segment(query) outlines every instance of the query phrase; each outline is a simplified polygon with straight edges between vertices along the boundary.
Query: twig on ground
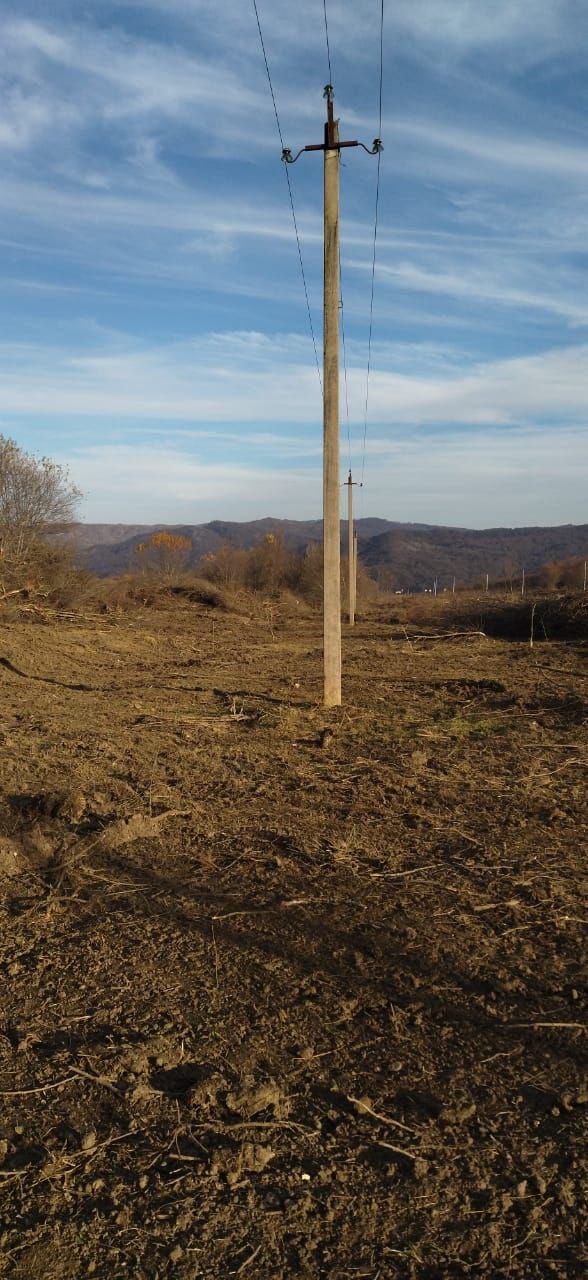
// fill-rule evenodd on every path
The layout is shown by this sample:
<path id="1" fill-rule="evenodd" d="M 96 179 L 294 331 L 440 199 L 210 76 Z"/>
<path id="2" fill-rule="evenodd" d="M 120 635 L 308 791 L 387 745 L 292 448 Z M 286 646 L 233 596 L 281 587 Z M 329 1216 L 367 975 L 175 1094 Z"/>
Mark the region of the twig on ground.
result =
<path id="1" fill-rule="evenodd" d="M 564 762 L 552 770 L 544 770 L 529 774 L 524 780 L 527 783 L 534 779 L 550 777 L 568 767 L 575 764 L 582 765 L 586 763 L 583 759 L 573 758 Z"/>
<path id="2" fill-rule="evenodd" d="M 407 1149 L 404 1149 L 397 1146 L 381 1140 L 376 1140 L 376 1146 L 392 1151 L 397 1154 L 412 1160 L 416 1160 L 420 1158 L 418 1154 Z"/>
<path id="3" fill-rule="evenodd" d="M 346 1099 L 362 1114 L 366 1114 L 382 1123 L 396 1127 L 406 1132 L 418 1135 L 419 1131 L 413 1127 L 400 1122 L 395 1119 L 377 1112 L 370 1107 L 368 1103 L 361 1099 L 355 1098 L 349 1095 L 345 1095 Z"/>
<path id="4" fill-rule="evenodd" d="M 480 1065 L 484 1065 L 494 1061 L 500 1058 L 507 1058 L 521 1053 L 522 1051 L 521 1047 L 519 1047 L 507 1052 L 498 1052 L 485 1059 L 480 1060 Z"/>
<path id="5" fill-rule="evenodd" d="M 577 1022 L 564 1022 L 556 1021 L 554 1022 L 540 1021 L 534 1022 L 527 1022 L 504 1024 L 508 1027 L 513 1028 L 530 1028 L 534 1029 L 541 1028 L 566 1029 L 575 1029 L 588 1031 L 588 1024 Z"/>
<path id="6" fill-rule="evenodd" d="M 113 1093 L 119 1098 L 121 1097 L 121 1092 L 111 1081 L 104 1077 L 84 1070 L 80 1068 L 74 1068 L 75 1075 L 88 1080 L 95 1084 L 99 1085 L 104 1088 Z"/>
<path id="7" fill-rule="evenodd" d="M 219 959 L 214 926 L 214 918 L 211 919 L 212 940 L 215 963 L 215 984 L 218 989 L 219 984 Z"/>
<path id="8" fill-rule="evenodd" d="M 192 1127 L 197 1130 L 204 1130 L 221 1131 L 227 1133 L 235 1132 L 245 1129 L 264 1129 L 281 1128 L 290 1129 L 307 1134 L 315 1135 L 318 1131 L 312 1127 L 288 1120 L 260 1121 L 255 1120 L 234 1122 L 235 1123 L 219 1121 L 201 1122 Z"/>
<path id="9" fill-rule="evenodd" d="M 425 633 L 412 634 L 411 641 L 433 640 L 437 640 L 453 638 L 466 638 L 479 636 L 484 638 L 488 638 L 486 633 L 480 630 L 473 630 L 462 632 L 434 633 L 433 634 Z"/>
<path id="10" fill-rule="evenodd" d="M 261 906 L 237 909 L 229 912 L 212 916 L 210 921 L 223 921 L 230 918 L 244 915 L 263 914 L 270 913 L 276 910 L 290 908 L 307 904 L 313 900 L 308 898 L 298 898 L 300 899 L 281 900 Z"/>
<path id="11" fill-rule="evenodd" d="M 421 866 L 397 872 L 388 872 L 370 873 L 370 878 L 402 878 L 415 875 L 427 870 L 443 865 L 439 863 L 434 864 L 424 864 Z"/>
<path id="12" fill-rule="evenodd" d="M 75 1080 L 77 1073 L 76 1071 L 76 1075 L 71 1075 L 58 1081 L 54 1081 L 42 1086 L 33 1087 L 25 1089 L 11 1090 L 0 1090 L 0 1096 L 5 1097 L 14 1097 L 27 1096 L 46 1092 L 60 1087 Z"/>
<path id="13" fill-rule="evenodd" d="M 251 1264 L 261 1251 L 262 1245 L 260 1244 L 252 1253 L 248 1255 L 238 1267 L 230 1274 L 236 1275 L 240 1274 Z"/>

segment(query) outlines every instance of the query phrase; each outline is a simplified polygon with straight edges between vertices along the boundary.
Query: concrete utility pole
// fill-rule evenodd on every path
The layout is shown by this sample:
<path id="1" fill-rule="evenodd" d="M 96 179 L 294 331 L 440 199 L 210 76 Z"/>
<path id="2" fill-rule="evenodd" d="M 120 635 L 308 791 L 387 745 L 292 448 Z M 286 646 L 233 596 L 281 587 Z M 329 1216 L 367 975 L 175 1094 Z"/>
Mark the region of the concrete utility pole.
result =
<path id="1" fill-rule="evenodd" d="M 353 594 L 354 614 L 357 606 L 357 578 L 358 556 L 358 541 L 357 532 L 355 529 L 354 532 L 353 561 Z"/>
<path id="2" fill-rule="evenodd" d="M 340 164 L 338 123 L 333 118 L 333 91 L 327 95 L 328 118 L 325 127 L 324 162 L 324 318 L 323 341 L 323 531 L 324 567 L 323 600 L 324 670 L 324 702 L 326 707 L 341 705 L 341 602 L 340 579 L 339 400 L 339 183 Z"/>
<path id="3" fill-rule="evenodd" d="M 522 571 L 521 590 L 521 595 L 525 595 L 525 570 L 523 567 Z"/>
<path id="4" fill-rule="evenodd" d="M 324 143 L 304 146 L 294 157 L 289 149 L 283 148 L 282 159 L 289 164 L 295 162 L 303 151 L 322 151 L 324 155 L 324 314 L 323 347 L 323 552 L 324 558 L 323 615 L 324 656 L 324 706 L 329 707 L 341 705 L 341 640 L 340 529 L 339 427 L 339 179 L 341 148 L 360 146 L 370 154 L 376 155 L 383 150 L 381 139 L 375 139 L 371 150 L 358 141 L 340 141 L 338 123 L 334 118 L 334 91 L 330 84 L 323 90 L 327 103 L 327 118 L 324 129 Z"/>
<path id="5" fill-rule="evenodd" d="M 352 479 L 352 473 L 350 469 L 346 485 L 348 492 L 348 595 L 349 603 L 348 618 L 350 627 L 355 625 L 356 591 L 356 559 L 357 547 L 356 536 L 353 523 L 353 497 L 352 492 L 354 483 Z"/>

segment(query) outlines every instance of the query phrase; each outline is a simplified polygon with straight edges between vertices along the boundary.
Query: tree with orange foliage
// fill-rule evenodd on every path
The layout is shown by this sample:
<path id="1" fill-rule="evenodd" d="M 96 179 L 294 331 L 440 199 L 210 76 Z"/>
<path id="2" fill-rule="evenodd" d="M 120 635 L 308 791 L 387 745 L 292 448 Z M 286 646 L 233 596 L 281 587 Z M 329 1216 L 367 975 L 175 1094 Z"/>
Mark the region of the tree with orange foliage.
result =
<path id="1" fill-rule="evenodd" d="M 135 549 L 135 561 L 140 571 L 168 580 L 174 578 L 186 568 L 192 552 L 192 543 L 190 537 L 163 530 L 151 535 L 147 541 L 138 544 Z"/>

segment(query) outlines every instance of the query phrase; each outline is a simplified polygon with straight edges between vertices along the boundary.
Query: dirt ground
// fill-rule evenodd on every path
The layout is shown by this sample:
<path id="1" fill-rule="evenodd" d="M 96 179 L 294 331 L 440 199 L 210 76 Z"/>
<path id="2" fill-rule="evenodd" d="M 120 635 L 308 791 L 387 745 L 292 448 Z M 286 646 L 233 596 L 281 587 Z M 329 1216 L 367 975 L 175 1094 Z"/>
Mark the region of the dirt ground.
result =
<path id="1" fill-rule="evenodd" d="M 583 867 L 586 842 L 585 643 L 508 642 L 477 635 L 422 640 L 384 614 L 344 632 L 344 708 L 322 711 L 320 618 L 267 610 L 257 620 L 183 602 L 117 616 L 0 623 L 0 974 L 0 1274 L 20 1280 L 198 1280 L 306 1278 L 310 1280 L 579 1277 L 585 1274 L 582 1141 L 586 1094 L 582 1001 Z"/>

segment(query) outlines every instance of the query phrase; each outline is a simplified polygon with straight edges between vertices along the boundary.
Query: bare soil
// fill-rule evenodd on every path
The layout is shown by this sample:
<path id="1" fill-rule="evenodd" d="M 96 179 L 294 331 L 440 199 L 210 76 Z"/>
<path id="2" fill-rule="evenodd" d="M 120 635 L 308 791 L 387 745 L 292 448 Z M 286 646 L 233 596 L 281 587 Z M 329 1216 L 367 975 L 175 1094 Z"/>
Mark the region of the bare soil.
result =
<path id="1" fill-rule="evenodd" d="M 401 621 L 366 620 L 344 635 L 344 708 L 322 711 L 320 619 L 267 611 L 257 620 L 178 600 L 113 619 L 94 617 L 0 623 L 0 919 L 0 1274 L 20 1280 L 164 1280 L 418 1278 L 579 1277 L 585 1275 L 582 1247 L 585 1119 L 582 866 L 586 847 L 585 646 L 579 641 L 509 642 L 480 636 L 416 639 Z"/>

